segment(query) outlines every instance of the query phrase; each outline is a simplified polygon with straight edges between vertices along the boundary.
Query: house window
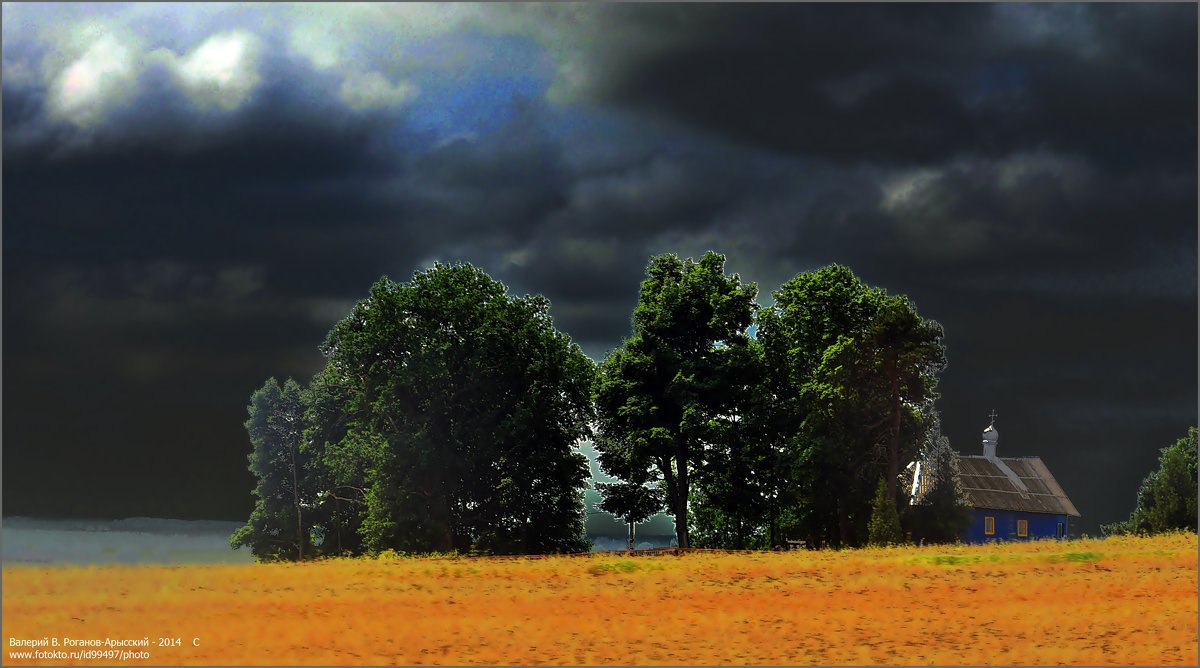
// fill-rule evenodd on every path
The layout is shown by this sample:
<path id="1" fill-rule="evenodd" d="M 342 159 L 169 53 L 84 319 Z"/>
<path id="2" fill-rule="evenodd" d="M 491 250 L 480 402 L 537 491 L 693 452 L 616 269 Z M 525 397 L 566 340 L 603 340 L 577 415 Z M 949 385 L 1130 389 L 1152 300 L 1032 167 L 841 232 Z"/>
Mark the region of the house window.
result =
<path id="1" fill-rule="evenodd" d="M 995 518 L 992 516 L 984 516 L 984 535 L 995 535 Z"/>
<path id="2" fill-rule="evenodd" d="M 1028 537 L 1028 520 L 1017 520 L 1017 537 Z"/>
<path id="3" fill-rule="evenodd" d="M 1057 522 L 1057 538 L 1061 539 L 1064 535 L 1064 522 Z"/>

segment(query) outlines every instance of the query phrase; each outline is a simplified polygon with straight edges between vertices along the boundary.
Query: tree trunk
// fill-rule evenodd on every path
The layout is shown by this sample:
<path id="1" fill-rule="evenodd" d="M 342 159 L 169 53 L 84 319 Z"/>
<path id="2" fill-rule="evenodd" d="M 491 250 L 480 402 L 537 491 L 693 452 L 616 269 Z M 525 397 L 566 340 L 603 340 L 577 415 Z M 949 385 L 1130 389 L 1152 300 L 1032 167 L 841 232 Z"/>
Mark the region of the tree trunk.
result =
<path id="1" fill-rule="evenodd" d="M 298 493 L 298 486 L 296 456 L 296 448 L 293 444 L 289 449 L 289 453 L 291 457 L 291 468 L 293 487 L 292 486 L 294 507 L 297 514 L 297 536 L 298 560 L 303 560 L 304 556 L 303 546 L 306 541 L 303 529 L 302 511 L 299 500 Z"/>
<path id="2" fill-rule="evenodd" d="M 657 463 L 662 474 L 667 490 L 667 498 L 670 509 L 675 518 L 677 541 L 679 547 L 685 547 L 687 539 L 687 517 L 686 504 L 687 492 L 686 467 L 678 464 L 676 469 L 672 469 L 669 458 L 659 458 Z M 681 499 L 685 500 L 683 504 L 679 503 Z"/>
<path id="3" fill-rule="evenodd" d="M 341 536 L 342 526 L 342 521 L 340 509 L 340 503 L 335 495 L 334 499 L 335 505 L 335 519 L 337 535 L 337 546 L 338 556 L 342 556 L 343 552 Z"/>
<path id="4" fill-rule="evenodd" d="M 687 506 L 689 486 L 686 451 L 686 447 L 682 447 L 676 457 L 677 481 L 677 513 L 676 517 L 678 542 L 681 549 L 689 548 L 688 516 Z"/>
<path id="5" fill-rule="evenodd" d="M 889 361 L 886 369 L 891 386 L 892 397 L 892 431 L 888 445 L 887 492 L 894 505 L 898 501 L 897 490 L 897 480 L 899 473 L 899 449 L 902 409 L 897 370 L 895 361 Z"/>
<path id="6" fill-rule="evenodd" d="M 431 537 L 433 543 L 432 547 L 434 551 L 443 553 L 451 551 L 454 546 L 454 541 L 450 518 L 449 498 L 439 486 L 430 503 L 430 516 L 434 523 L 433 531 Z"/>
<path id="7" fill-rule="evenodd" d="M 776 505 L 775 501 L 771 501 L 768 506 L 768 511 L 769 547 L 775 547 L 780 545 L 776 515 Z"/>
<path id="8" fill-rule="evenodd" d="M 848 510 L 843 499 L 839 498 L 837 504 L 837 518 L 839 542 L 838 548 L 843 548 L 850 545 L 850 524 L 848 514 Z"/>

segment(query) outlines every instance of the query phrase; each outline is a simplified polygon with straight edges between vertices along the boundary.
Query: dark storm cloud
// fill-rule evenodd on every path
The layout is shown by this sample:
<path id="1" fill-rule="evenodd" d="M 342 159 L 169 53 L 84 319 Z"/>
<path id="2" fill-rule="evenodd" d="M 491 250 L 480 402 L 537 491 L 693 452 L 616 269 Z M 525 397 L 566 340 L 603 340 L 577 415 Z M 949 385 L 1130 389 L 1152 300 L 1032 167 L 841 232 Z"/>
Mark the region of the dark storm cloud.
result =
<path id="1" fill-rule="evenodd" d="M 570 171 L 557 207 L 536 220 L 528 238 L 517 241 L 487 269 L 506 280 L 517 291 L 535 291 L 550 297 L 557 325 L 585 345 L 585 349 L 597 359 L 630 332 L 630 316 L 649 256 L 663 251 L 698 257 L 711 248 L 727 255 L 731 271 L 741 271 L 745 281 L 782 281 L 803 267 L 815 267 L 819 258 L 833 255 L 830 246 L 839 237 L 838 219 L 826 220 L 822 215 L 831 199 L 876 198 L 877 189 L 863 177 L 843 170 L 751 153 L 736 147 L 704 144 L 686 133 L 665 131 L 648 138 L 631 129 L 631 136 L 614 140 L 623 153 L 622 161 L 599 157 L 572 140 L 563 145 L 564 161 Z M 780 247 L 793 247 L 793 253 L 780 252 Z"/>
<path id="2" fill-rule="evenodd" d="M 97 124 L 79 128 L 50 116 L 50 93 L 35 85 L 5 84 L 5 259 L 6 381 L 27 390 L 6 399 L 7 470 L 66 468 L 60 481 L 93 501 L 55 506 L 47 493 L 20 485 L 42 476 L 14 478 L 5 499 L 11 512 L 147 514 L 137 508 L 149 498 L 161 499 L 156 514 L 241 516 L 249 480 L 244 470 L 245 437 L 240 427 L 248 394 L 269 375 L 307 377 L 321 363 L 316 348 L 327 330 L 382 273 L 404 279 L 420 262 L 461 240 L 479 240 L 488 224 L 503 237 L 542 206 L 538 195 L 517 185 L 552 173 L 554 147 L 537 146 L 529 132 L 488 137 L 474 150 L 430 146 L 436 139 L 411 129 L 395 111 L 357 111 L 332 101 L 338 88 L 300 61 L 264 58 L 258 73 L 265 81 L 243 105 L 231 110 L 200 109 L 153 62 L 141 75 L 136 95 Z M 88 472 L 108 473 L 126 489 L 106 497 Z M 139 471 L 166 471 L 176 482 L 144 482 Z M 504 194 L 478 201 L 503 176 L 511 181 Z M 449 201 L 472 205 L 447 212 Z M 468 247 L 458 259 L 475 259 Z"/>
<path id="3" fill-rule="evenodd" d="M 959 160 L 934 168 L 903 172 L 882 180 L 881 231 L 896 240 L 908 253 L 932 268 L 986 262 L 989 275 L 999 281 L 1022 281 L 1025 270 L 1037 274 L 1053 268 L 1071 274 L 1092 267 L 1093 272 L 1121 272 L 1159 264 L 1164 256 L 1178 257 L 1176 248 L 1194 246 L 1195 230 L 1181 224 L 1195 198 L 1195 185 L 1186 170 L 1133 173 L 1092 165 L 1084 155 L 1069 157 L 1040 152 L 1016 153 L 999 160 Z M 1186 280 L 1175 287 L 1177 295 L 1195 291 Z M 1162 286 L 1146 285 L 1147 290 L 1156 291 Z"/>
<path id="4" fill-rule="evenodd" d="M 366 181 L 394 170 L 393 159 L 382 154 L 387 132 L 395 125 L 388 118 L 347 112 L 291 84 L 305 81 L 309 73 L 296 68 L 272 72 L 279 82 L 262 87 L 245 107 L 221 114 L 198 113 L 169 84 L 149 85 L 121 112 L 115 113 L 103 129 L 80 130 L 42 118 L 9 117 L 9 107 L 42 108 L 47 102 L 40 92 L 13 87 L 4 89 L 6 126 L 5 161 L 15 167 L 9 182 L 17 190 L 48 183 L 64 184 L 116 205 L 140 196 L 157 205 L 168 196 L 184 197 L 173 209 L 186 215 L 193 199 L 214 208 L 227 204 L 236 214 L 202 221 L 204 225 L 242 225 L 252 217 L 258 225 L 312 224 L 314 220 L 326 220 L 328 209 L 296 220 L 294 215 L 308 208 L 274 212 L 261 204 L 301 195 L 310 187 L 336 194 L 341 183 Z M 350 219 L 357 215 L 351 196 L 336 202 Z M 58 224 L 87 225 L 79 216 L 64 216 Z M 243 210 L 240 206 L 250 199 L 260 202 L 259 209 Z"/>
<path id="5" fill-rule="evenodd" d="M 103 14 L 141 40 L 71 37 L 78 10 L 25 8 L 4 29 L 5 470 L 61 471 L 63 484 L 83 495 L 57 508 L 24 477 L 5 476 L 5 507 L 26 512 L 245 517 L 244 414 L 247 396 L 269 376 L 307 378 L 322 362 L 315 346 L 381 274 L 402 280 L 434 261 L 471 261 L 519 292 L 549 296 L 556 325 L 598 359 L 629 333 L 631 312 L 650 253 L 723 251 L 730 270 L 760 285 L 760 303 L 793 274 L 838 261 L 870 283 L 912 296 L 923 314 L 946 326 L 950 363 L 941 385 L 943 421 L 958 450 L 974 453 L 987 410 L 1000 411 L 1003 453 L 1043 455 L 1094 528 L 1125 513 L 1156 452 L 1196 421 L 1195 8 L 1187 6 L 567 5 L 459 6 L 241 7 L 235 12 L 144 5 Z M 64 73 L 78 69 L 90 107 L 63 95 Z M 112 494 L 94 471 L 142 492 Z M 213 63 L 195 59 L 203 44 L 223 46 Z M 252 68 L 233 58 L 239 44 L 254 53 Z M 188 83 L 196 71 L 213 75 L 203 87 Z"/>
<path id="6" fill-rule="evenodd" d="M 868 5 L 769 4 L 752 6 L 708 5 L 676 9 L 627 7 L 615 10 L 648 31 L 671 36 L 672 49 L 636 43 L 607 57 L 586 91 L 596 98 L 625 107 L 653 111 L 753 145 L 843 161 L 936 163 L 964 151 L 998 154 L 1037 148 L 1096 152 L 1094 157 L 1121 163 L 1168 156 L 1176 163 L 1190 164 L 1188 147 L 1195 144 L 1196 81 L 1193 76 L 1196 46 L 1194 5 Z M 1147 108 L 1155 110 L 1152 124 L 1144 115 Z"/>

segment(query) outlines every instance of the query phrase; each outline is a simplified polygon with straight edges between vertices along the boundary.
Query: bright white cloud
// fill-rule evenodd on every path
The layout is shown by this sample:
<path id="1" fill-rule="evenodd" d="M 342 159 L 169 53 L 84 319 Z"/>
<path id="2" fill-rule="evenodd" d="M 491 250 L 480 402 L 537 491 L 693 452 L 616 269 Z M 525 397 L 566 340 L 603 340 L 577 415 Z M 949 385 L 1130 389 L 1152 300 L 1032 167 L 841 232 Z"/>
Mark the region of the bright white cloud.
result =
<path id="1" fill-rule="evenodd" d="M 95 125 L 110 111 L 128 99 L 136 84 L 138 65 L 134 50 L 109 34 L 102 34 L 91 43 L 84 53 L 64 68 L 54 80 L 48 103 L 51 113 L 80 127 L 89 127 Z"/>
<path id="2" fill-rule="evenodd" d="M 212 35 L 177 63 L 177 71 L 190 97 L 201 106 L 215 106 L 228 110 L 236 108 L 246 101 L 260 81 L 255 62 L 257 40 L 253 35 L 244 31 L 237 30 Z"/>
<path id="3" fill-rule="evenodd" d="M 142 74 L 157 62 L 174 75 L 175 82 L 198 108 L 233 110 L 248 102 L 264 77 L 258 57 L 269 44 L 281 43 L 288 56 L 331 76 L 331 94 L 352 109 L 363 110 L 402 106 L 419 94 L 411 71 L 445 62 L 428 49 L 431 40 L 458 30 L 525 37 L 542 44 L 557 68 L 548 96 L 555 101 L 570 101 L 589 85 L 598 49 L 608 53 L 613 32 L 610 12 L 544 4 L 500 5 L 469 3 L 344 3 L 249 4 L 220 7 L 136 3 L 83 10 L 78 6 L 38 6 L 36 12 L 13 11 L 14 25 L 5 24 L 4 33 L 26 45 L 37 41 L 48 48 L 20 65 L 6 45 L 6 81 L 20 85 L 46 85 L 51 91 L 50 107 L 56 116 L 82 127 L 97 125 L 120 103 L 133 97 Z M 644 36 L 621 36 L 644 46 Z"/>
<path id="4" fill-rule="evenodd" d="M 523 36 L 539 42 L 547 50 L 555 65 L 555 75 L 546 96 L 556 102 L 572 102 L 591 85 L 596 64 L 625 49 L 666 48 L 673 38 L 632 25 L 619 26 L 611 11 L 601 5 L 582 5 L 570 3 L 305 3 L 282 6 L 289 50 L 306 58 L 317 70 L 346 72 L 403 68 L 408 49 L 419 42 L 458 30 L 474 30 L 486 33 Z M 366 53 L 374 54 L 374 61 L 366 62 Z"/>
<path id="5" fill-rule="evenodd" d="M 339 90 L 339 97 L 350 108 L 360 111 L 373 110 L 401 106 L 416 97 L 419 91 L 417 86 L 403 81 L 393 84 L 377 72 L 367 72 L 365 73 L 352 73 L 346 76 Z"/>
<path id="6" fill-rule="evenodd" d="M 450 32 L 473 22 L 478 23 L 479 7 L 466 4 L 449 4 L 405 3 L 399 4 L 355 3 L 343 4 L 315 3 L 289 6 L 285 11 L 288 49 L 293 55 L 303 58 L 316 70 L 342 76 L 337 96 L 349 108 L 359 111 L 375 110 L 403 106 L 419 94 L 419 87 L 411 81 L 387 77 L 383 72 L 405 71 L 404 61 L 411 47 L 423 40 Z"/>
<path id="7" fill-rule="evenodd" d="M 383 53 L 400 56 L 404 48 L 415 41 L 450 32 L 471 22 L 484 26 L 488 22 L 476 20 L 485 12 L 477 5 L 462 3 L 299 3 L 272 6 L 270 10 L 286 28 L 288 48 L 292 53 L 307 58 L 316 69 L 325 70 L 333 68 L 362 66 L 361 59 L 372 44 L 385 43 L 392 48 Z"/>
<path id="8" fill-rule="evenodd" d="M 291 30 L 288 37 L 289 47 L 292 52 L 307 59 L 314 68 L 323 71 L 333 68 L 342 62 L 343 56 L 342 40 L 336 36 L 327 23 L 313 23 L 297 25 Z"/>

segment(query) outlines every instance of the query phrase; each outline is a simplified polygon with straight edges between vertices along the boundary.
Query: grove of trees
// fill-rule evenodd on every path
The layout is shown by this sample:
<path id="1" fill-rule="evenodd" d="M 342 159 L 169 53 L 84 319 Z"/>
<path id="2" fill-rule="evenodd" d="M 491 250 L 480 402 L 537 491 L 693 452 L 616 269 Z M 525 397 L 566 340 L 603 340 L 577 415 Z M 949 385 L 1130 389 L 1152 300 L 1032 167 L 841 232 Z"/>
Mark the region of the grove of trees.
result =
<path id="1" fill-rule="evenodd" d="M 759 548 L 781 546 L 788 537 L 837 547 L 899 541 L 916 527 L 927 540 L 953 540 L 962 508 L 948 443 L 937 433 L 936 384 L 945 362 L 941 325 L 921 317 L 910 300 L 866 285 L 848 268 L 836 265 L 798 274 L 773 293 L 772 307 L 757 307 L 758 287 L 726 272 L 724 256 L 710 252 L 697 261 L 668 254 L 651 257 L 634 311 L 631 334 L 597 366 L 552 323 L 545 297 L 509 295 L 504 286 L 470 264 L 438 265 L 401 284 L 384 278 L 331 330 L 321 348 L 327 364 L 306 386 L 271 379 L 251 397 L 248 422 L 256 503 L 249 522 L 230 539 L 233 547 L 248 546 L 259 559 L 302 559 L 310 556 L 384 551 L 518 553 L 585 551 L 583 492 L 589 478 L 587 462 L 574 446 L 582 438 L 593 438 L 602 470 L 620 482 L 600 485 L 603 510 L 636 523 L 662 510 L 675 519 L 679 546 Z M 939 473 L 919 512 L 909 507 L 904 465 L 919 457 Z"/>
<path id="2" fill-rule="evenodd" d="M 1160 451 L 1159 468 L 1146 477 L 1139 489 L 1134 510 L 1127 520 L 1102 527 L 1105 534 L 1122 534 L 1129 533 L 1152 534 L 1178 530 L 1197 531 L 1198 466 L 1197 461 L 1197 427 L 1189 427 L 1188 434 Z"/>
<path id="3" fill-rule="evenodd" d="M 803 536 L 810 544 L 859 545 L 866 544 L 877 483 L 882 479 L 887 500 L 896 509 L 902 500 L 897 485 L 902 466 L 917 456 L 932 421 L 937 377 L 946 364 L 940 324 L 921 318 L 909 300 L 863 284 L 847 267 L 834 265 L 795 276 L 774 293 L 773 308 L 755 307 L 756 286 L 724 273 L 724 257 L 710 252 L 697 263 L 666 254 L 651 259 L 633 318 L 633 334 L 600 365 L 596 396 L 597 422 L 596 444 L 603 470 L 626 483 L 603 490 L 607 504 L 619 512 L 632 487 L 656 489 L 664 510 L 676 520 L 679 546 L 742 547 L 780 546 L 786 536 Z M 747 335 L 749 324 L 757 324 L 757 337 Z M 688 540 L 694 523 L 699 541 Z"/>
<path id="4" fill-rule="evenodd" d="M 586 550 L 582 490 L 588 479 L 587 459 L 575 450 L 576 442 L 590 434 L 594 365 L 581 349 L 553 327 L 544 297 L 510 297 L 503 286 L 472 265 L 438 265 L 403 284 L 384 278 L 332 329 L 322 347 L 328 363 L 303 392 L 290 379 L 281 390 L 274 378 L 253 395 L 250 409 L 251 469 L 259 480 L 251 521 L 231 538 L 232 546 L 248 545 L 259 559 L 300 558 L 307 554 L 352 554 L 367 551 L 529 553 Z"/>

